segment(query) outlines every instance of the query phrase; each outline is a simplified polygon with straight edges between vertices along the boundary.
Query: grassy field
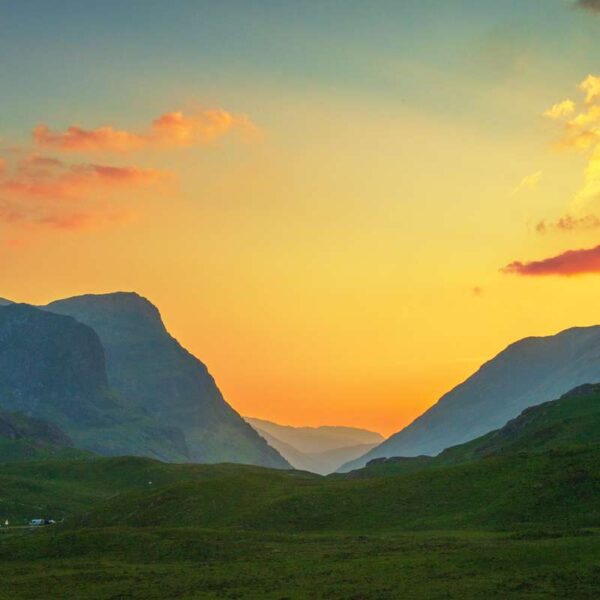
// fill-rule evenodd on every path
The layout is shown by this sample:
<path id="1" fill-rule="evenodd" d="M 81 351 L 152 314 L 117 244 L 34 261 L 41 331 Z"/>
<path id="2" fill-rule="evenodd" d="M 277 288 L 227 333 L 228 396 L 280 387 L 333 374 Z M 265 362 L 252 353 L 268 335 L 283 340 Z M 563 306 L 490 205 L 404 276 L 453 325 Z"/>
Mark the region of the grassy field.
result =
<path id="1" fill-rule="evenodd" d="M 509 534 L 467 532 L 428 532 L 387 535 L 332 535 L 284 534 L 180 528 L 113 528 L 66 531 L 37 531 L 0 534 L 0 598 L 81 600 L 120 599 L 160 600 L 178 598 L 316 599 L 320 598 L 366 600 L 402 599 L 561 598 L 597 598 L 600 584 L 600 536 L 594 531 L 565 532 L 561 534 L 532 531 Z"/>

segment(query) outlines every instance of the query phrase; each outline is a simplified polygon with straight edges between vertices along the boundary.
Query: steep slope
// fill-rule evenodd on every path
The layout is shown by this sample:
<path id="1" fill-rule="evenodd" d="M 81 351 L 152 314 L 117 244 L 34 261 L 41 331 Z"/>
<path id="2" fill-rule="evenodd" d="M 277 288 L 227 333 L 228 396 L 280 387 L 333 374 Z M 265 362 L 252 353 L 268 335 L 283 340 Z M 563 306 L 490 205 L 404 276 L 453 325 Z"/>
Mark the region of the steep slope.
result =
<path id="1" fill-rule="evenodd" d="M 304 470 L 324 475 L 334 472 L 339 466 L 362 455 L 382 441 L 384 437 L 377 433 L 357 428 L 339 426 L 303 427 L 283 426 L 267 420 L 246 417 L 247 422 L 296 469 Z"/>
<path id="2" fill-rule="evenodd" d="M 413 457 L 395 457 L 374 459 L 364 468 L 348 473 L 343 477 L 366 477 L 403 474 L 434 467 L 441 467 L 459 464 L 494 456 L 498 456 L 522 452 L 539 453 L 562 448 L 577 447 L 589 444 L 600 445 L 600 384 L 586 384 L 566 393 L 559 399 L 525 409 L 519 416 L 511 420 L 501 428 L 466 443 L 448 448 L 434 457 L 425 456 Z"/>
<path id="3" fill-rule="evenodd" d="M 73 439 L 77 447 L 104 454 L 147 454 L 160 458 L 184 459 L 185 448 L 176 432 L 163 425 L 153 421 L 143 412 L 123 408 L 109 387 L 105 367 L 104 351 L 97 335 L 91 328 L 78 322 L 73 318 L 51 313 L 24 304 L 12 304 L 0 308 L 0 409 L 46 420 L 57 425 Z"/>
<path id="4" fill-rule="evenodd" d="M 129 407 L 144 410 L 162 423 L 182 431 L 190 460 L 194 462 L 239 462 L 287 469 L 290 465 L 254 431 L 225 401 L 205 365 L 188 352 L 167 332 L 156 307 L 136 293 L 120 293 L 81 296 L 53 302 L 44 308 L 55 313 L 69 315 L 93 328 L 99 336 L 106 353 L 107 371 L 110 385 Z"/>
<path id="5" fill-rule="evenodd" d="M 39 419 L 30 418 L 18 413 L 11 413 L 0 410 L 0 463 L 14 462 L 28 460 L 44 460 L 50 458 L 71 458 L 84 457 L 87 453 L 74 448 L 72 440 L 55 425 Z"/>
<path id="6" fill-rule="evenodd" d="M 493 359 L 486 363 L 472 376 L 445 395 L 433 406 L 402 431 L 394 435 L 362 457 L 343 466 L 339 471 L 347 471 L 361 467 L 374 458 L 396 456 L 436 455 L 446 448 L 472 439 L 499 427 L 528 407 L 556 398 L 574 387 L 591 382 L 600 381 L 600 326 L 569 329 L 553 336 L 523 339 L 511 345 Z"/>

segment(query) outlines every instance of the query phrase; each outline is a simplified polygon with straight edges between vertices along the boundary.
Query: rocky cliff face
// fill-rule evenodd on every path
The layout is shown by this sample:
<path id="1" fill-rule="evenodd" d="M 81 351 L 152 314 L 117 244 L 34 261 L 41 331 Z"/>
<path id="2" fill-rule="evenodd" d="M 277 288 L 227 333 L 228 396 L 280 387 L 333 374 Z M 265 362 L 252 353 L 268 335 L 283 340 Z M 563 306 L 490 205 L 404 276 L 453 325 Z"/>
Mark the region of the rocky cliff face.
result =
<path id="1" fill-rule="evenodd" d="M 378 457 L 435 455 L 448 447 L 468 441 L 500 427 L 520 413 L 524 409 L 553 399 L 580 385 L 600 381 L 600 325 L 586 328 L 572 328 L 553 336 L 523 339 L 511 345 L 493 359 L 483 365 L 475 374 L 442 397 L 439 401 L 411 424 L 360 458 L 343 466 L 340 470 L 346 471 L 362 467 L 370 460 Z"/>
<path id="2" fill-rule="evenodd" d="M 70 317 L 51 313 L 24 304 L 11 304 L 0 309 L 0 409 L 45 420 L 58 426 L 72 438 L 78 447 L 104 454 L 138 454 L 173 460 L 187 460 L 186 449 L 181 433 L 149 418 L 143 411 L 128 409 L 109 387 L 103 347 L 94 330 Z"/>
<path id="3" fill-rule="evenodd" d="M 11 304 L 0 309 L 0 396 L 3 407 L 33 415 L 60 416 L 83 423 L 94 422 L 99 412 L 115 405 L 109 394 L 108 380 L 105 369 L 104 354 L 99 338 L 92 329 L 68 317 L 50 314 L 27 305 Z"/>
<path id="4" fill-rule="evenodd" d="M 102 295 L 87 295 L 54 302 L 44 307 L 47 311 L 70 316 L 94 329 L 99 336 L 106 353 L 107 372 L 110 386 L 129 408 L 146 412 L 160 422 L 182 432 L 188 453 L 188 460 L 195 462 L 241 462 L 273 467 L 289 468 L 289 464 L 252 429 L 225 401 L 205 365 L 183 348 L 166 330 L 156 307 L 143 297 L 133 293 L 115 293 Z"/>

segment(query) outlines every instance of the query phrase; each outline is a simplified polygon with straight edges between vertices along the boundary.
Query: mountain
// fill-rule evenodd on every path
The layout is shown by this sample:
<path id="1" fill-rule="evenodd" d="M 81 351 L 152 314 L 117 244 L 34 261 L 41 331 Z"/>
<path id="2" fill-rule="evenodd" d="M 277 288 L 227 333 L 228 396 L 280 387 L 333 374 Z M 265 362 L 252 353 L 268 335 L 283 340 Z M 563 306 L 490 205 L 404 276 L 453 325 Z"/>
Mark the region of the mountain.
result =
<path id="1" fill-rule="evenodd" d="M 600 384 L 585 384 L 568 392 L 556 400 L 543 403 L 526 409 L 517 417 L 507 422 L 503 427 L 468 442 L 448 448 L 436 456 L 396 457 L 372 459 L 365 468 L 343 475 L 345 477 L 364 477 L 405 474 L 433 467 L 443 467 L 460 464 L 492 457 L 518 453 L 540 453 L 562 448 L 581 447 L 587 445 L 600 445 Z"/>
<path id="2" fill-rule="evenodd" d="M 92 328 L 98 334 L 106 354 L 106 363 L 109 385 L 118 395 L 123 405 L 131 409 L 144 411 L 158 422 L 180 432 L 184 441 L 188 461 L 205 463 L 226 462 L 248 463 L 279 468 L 289 468 L 289 463 L 248 425 L 231 406 L 227 404 L 205 365 L 186 350 L 167 332 L 157 308 L 146 299 L 134 293 L 119 292 L 110 294 L 80 296 L 53 302 L 43 308 L 54 313 L 70 316 Z"/>
<path id="3" fill-rule="evenodd" d="M 71 439 L 55 425 L 39 419 L 30 418 L 18 413 L 12 413 L 0 410 L 0 463 L 30 460 L 38 460 L 52 458 L 77 458 L 87 455 L 84 451 L 76 450 Z"/>
<path id="4" fill-rule="evenodd" d="M 151 419 L 145 412 L 124 407 L 109 386 L 105 366 L 104 350 L 94 330 L 70 317 L 54 314 L 25 304 L 11 304 L 0 308 L 0 409 L 48 421 L 69 435 L 77 447 L 108 455 L 123 454 L 149 455 L 161 459 L 184 460 L 186 449 L 180 432 Z"/>
<path id="5" fill-rule="evenodd" d="M 446 394 L 433 406 L 404 429 L 358 459 L 345 464 L 339 470 L 343 472 L 359 468 L 374 458 L 397 456 L 435 455 L 447 448 L 475 438 L 499 427 L 516 416 L 525 408 L 553 399 L 582 384 L 600 381 L 600 326 L 569 329 L 553 336 L 527 338 L 514 343 L 480 368 L 475 374 Z"/>
<path id="6" fill-rule="evenodd" d="M 0 306 L 6 306 L 11 304 L 13 303 L 9 300 L 2 298 L 0 298 Z"/>
<path id="7" fill-rule="evenodd" d="M 283 426 L 266 420 L 246 417 L 246 421 L 295 468 L 324 475 L 333 472 L 341 465 L 362 455 L 385 439 L 380 434 L 359 428 L 336 426 L 304 427 Z"/>

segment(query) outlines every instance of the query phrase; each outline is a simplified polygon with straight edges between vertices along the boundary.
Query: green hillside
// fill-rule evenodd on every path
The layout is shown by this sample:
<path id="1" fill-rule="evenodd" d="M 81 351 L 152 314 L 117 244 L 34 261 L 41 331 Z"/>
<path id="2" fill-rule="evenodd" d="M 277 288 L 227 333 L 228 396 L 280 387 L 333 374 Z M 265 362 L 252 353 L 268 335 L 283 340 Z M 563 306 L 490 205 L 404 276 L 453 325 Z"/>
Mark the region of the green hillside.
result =
<path id="1" fill-rule="evenodd" d="M 120 457 L 114 458 L 96 457 L 83 460 L 54 460 L 9 464 L 3 465 L 0 474 L 0 523 L 5 519 L 15 522 L 21 522 L 37 517 L 67 518 L 79 513 L 85 513 L 101 502 L 111 498 L 115 500 L 127 492 L 134 492 L 144 497 L 152 494 L 153 490 L 177 483 L 182 486 L 191 481 L 210 481 L 212 486 L 224 485 L 231 494 L 230 502 L 240 502 L 246 492 L 249 497 L 253 492 L 253 485 L 270 489 L 280 481 L 317 480 L 317 476 L 295 471 L 273 470 L 259 467 L 228 464 L 212 465 L 169 464 L 140 457 Z M 217 498 L 218 508 L 229 500 Z"/>
<path id="2" fill-rule="evenodd" d="M 146 489 L 118 496 L 93 508 L 80 522 L 92 526 L 144 526 L 152 524 L 170 527 L 227 527 L 278 532 L 369 531 L 465 529 L 476 528 L 503 530 L 508 528 L 544 525 L 548 527 L 600 527 L 600 445 L 571 450 L 558 450 L 540 454 L 526 454 L 491 458 L 463 465 L 428 470 L 401 476 L 344 480 L 283 476 L 277 476 L 271 472 L 248 472 L 241 469 L 215 473 L 201 481 L 188 481 L 153 490 Z"/>

